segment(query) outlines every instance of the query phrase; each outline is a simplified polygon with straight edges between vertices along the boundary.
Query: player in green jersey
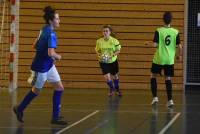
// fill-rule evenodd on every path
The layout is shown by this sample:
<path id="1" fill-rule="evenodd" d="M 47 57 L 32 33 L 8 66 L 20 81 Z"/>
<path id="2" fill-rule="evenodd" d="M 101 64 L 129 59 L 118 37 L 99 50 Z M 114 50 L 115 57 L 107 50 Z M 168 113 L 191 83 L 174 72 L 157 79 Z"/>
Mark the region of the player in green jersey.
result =
<path id="1" fill-rule="evenodd" d="M 96 42 L 96 46 L 95 49 L 98 56 L 99 63 L 103 74 L 108 86 L 109 86 L 109 94 L 107 95 L 111 96 L 113 95 L 115 91 L 120 96 L 122 96 L 122 94 L 119 88 L 119 77 L 118 75 L 119 69 L 117 57 L 120 52 L 121 46 L 119 42 L 114 36 L 112 29 L 110 25 L 106 25 L 104 26 L 103 27 L 103 37 L 98 39 Z"/>
<path id="2" fill-rule="evenodd" d="M 173 100 L 172 99 L 172 84 L 171 77 L 175 76 L 174 75 L 174 62 L 176 54 L 178 59 L 179 57 L 179 60 L 182 60 L 182 46 L 180 42 L 180 40 L 179 31 L 176 29 L 171 27 L 172 16 L 171 12 L 165 12 L 163 16 L 164 26 L 159 28 L 155 31 L 153 42 L 153 45 L 157 48 L 153 58 L 153 61 L 151 69 L 151 89 L 153 97 L 152 105 L 157 104 L 159 100 L 158 101 L 157 92 L 157 83 L 156 78 L 158 74 L 161 74 L 161 71 L 164 70 L 165 80 L 166 89 L 167 93 L 168 100 L 167 105 L 168 107 L 172 107 L 174 104 Z M 178 56 L 176 53 L 176 49 L 177 45 L 179 49 Z"/>

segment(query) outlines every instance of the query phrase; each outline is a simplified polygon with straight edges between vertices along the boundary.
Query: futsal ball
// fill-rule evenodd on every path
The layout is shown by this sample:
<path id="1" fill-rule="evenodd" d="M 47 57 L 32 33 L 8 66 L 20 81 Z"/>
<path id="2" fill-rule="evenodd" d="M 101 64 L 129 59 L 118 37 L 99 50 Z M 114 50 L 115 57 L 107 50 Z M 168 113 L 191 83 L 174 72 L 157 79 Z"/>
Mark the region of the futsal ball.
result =
<path id="1" fill-rule="evenodd" d="M 110 60 L 110 56 L 107 54 L 102 54 L 101 57 L 101 61 L 104 63 L 108 63 Z"/>

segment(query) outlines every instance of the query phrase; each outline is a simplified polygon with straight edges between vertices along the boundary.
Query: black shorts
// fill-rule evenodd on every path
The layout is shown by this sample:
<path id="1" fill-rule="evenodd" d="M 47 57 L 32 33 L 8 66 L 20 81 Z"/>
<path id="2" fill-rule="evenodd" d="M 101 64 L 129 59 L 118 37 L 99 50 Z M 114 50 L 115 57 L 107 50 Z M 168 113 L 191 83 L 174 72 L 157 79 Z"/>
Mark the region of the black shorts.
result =
<path id="1" fill-rule="evenodd" d="M 161 74 L 162 68 L 164 71 L 164 75 L 166 76 L 173 77 L 174 75 L 174 65 L 160 65 L 153 63 L 152 62 L 151 73 L 156 74 Z"/>
<path id="2" fill-rule="evenodd" d="M 114 75 L 118 73 L 119 71 L 119 67 L 117 59 L 115 62 L 111 63 L 103 63 L 99 62 L 103 75 L 110 73 L 110 74 Z"/>

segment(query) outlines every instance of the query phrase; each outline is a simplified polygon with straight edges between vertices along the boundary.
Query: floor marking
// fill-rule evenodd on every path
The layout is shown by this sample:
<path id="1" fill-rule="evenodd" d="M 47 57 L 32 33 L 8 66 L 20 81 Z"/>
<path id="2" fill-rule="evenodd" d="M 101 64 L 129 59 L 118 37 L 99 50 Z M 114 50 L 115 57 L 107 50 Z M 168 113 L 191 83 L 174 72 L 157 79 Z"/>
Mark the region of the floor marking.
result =
<path id="1" fill-rule="evenodd" d="M 62 104 L 62 107 L 71 105 L 75 105 L 88 106 L 90 105 L 95 106 L 106 106 L 110 104 L 104 104 L 90 103 L 83 104 L 77 103 L 64 103 L 66 104 Z M 147 103 L 142 103 L 144 104 L 120 104 L 118 105 L 125 106 L 151 106 L 151 105 Z M 30 104 L 33 106 L 46 105 L 44 106 L 52 105 L 52 103 L 34 103 Z M 191 106 L 199 106 L 200 104 L 186 104 L 176 103 L 176 106 L 186 106 L 184 105 Z M 4 103 L 0 102 L 0 105 L 7 105 L 12 104 L 10 103 L 2 102 Z M 165 103 L 159 103 L 158 106 L 160 106 L 167 105 Z M 116 105 L 118 104 L 113 104 Z"/>
<path id="2" fill-rule="evenodd" d="M 136 111 L 132 110 L 114 110 L 111 112 L 122 113 L 126 113 L 139 114 L 144 113 L 151 114 L 156 112 L 150 112 L 148 108 L 147 110 L 134 110 Z M 76 109 L 62 108 L 62 113 L 77 112 L 83 112 L 81 113 L 92 111 L 88 109 Z M 47 113 L 52 112 L 51 110 L 44 108 L 30 108 L 32 109 L 27 109 L 26 113 L 31 113 L 35 111 L 45 112 Z M 9 111 L 10 112 L 14 112 L 9 109 L 11 108 L 2 108 L 0 111 L 4 111 L 5 112 Z M 109 110 L 107 109 L 100 109 L 97 111 L 106 112 Z M 157 113 L 164 114 L 168 113 L 170 112 L 166 112 L 163 110 L 164 111 L 160 111 Z M 169 113 L 173 113 L 175 114 L 180 112 L 178 111 L 174 111 Z M 191 112 L 184 112 L 187 113 L 193 113 Z"/>
<path id="3" fill-rule="evenodd" d="M 42 130 L 46 130 L 59 129 L 63 129 L 60 127 L 56 128 L 55 126 L 55 128 L 49 127 L 24 127 L 26 126 L 20 127 L 15 126 L 17 127 L 13 127 L 1 126 L 0 129 L 23 129 L 21 130 L 27 129 L 31 129 Z"/>
<path id="4" fill-rule="evenodd" d="M 63 132 L 76 125 L 87 119 L 96 114 L 100 111 L 98 110 L 97 110 L 92 113 L 86 116 L 80 120 L 70 125 L 55 133 L 56 134 L 61 134 Z"/>
<path id="5" fill-rule="evenodd" d="M 182 113 L 177 113 L 169 123 L 157 134 L 164 134 L 167 130 L 176 120 L 180 115 Z"/>

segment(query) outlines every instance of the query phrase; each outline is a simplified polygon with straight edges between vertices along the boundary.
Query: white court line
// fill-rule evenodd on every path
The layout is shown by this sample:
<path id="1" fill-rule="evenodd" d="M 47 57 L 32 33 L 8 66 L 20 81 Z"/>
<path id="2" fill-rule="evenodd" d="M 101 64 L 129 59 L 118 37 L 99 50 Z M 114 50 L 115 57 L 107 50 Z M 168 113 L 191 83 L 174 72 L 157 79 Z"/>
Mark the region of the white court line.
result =
<path id="1" fill-rule="evenodd" d="M 50 127 L 23 127 L 25 126 L 21 127 L 16 127 L 18 126 L 14 127 L 1 126 L 0 129 L 23 129 L 21 130 L 25 129 L 29 129 L 40 130 L 52 130 L 52 128 Z M 63 129 L 61 128 L 53 128 L 56 129 Z"/>
<path id="2" fill-rule="evenodd" d="M 76 125 L 87 119 L 96 114 L 100 111 L 98 110 L 97 110 L 92 113 L 86 116 L 80 120 L 72 124 L 67 127 L 66 127 L 59 131 L 54 134 L 61 134 L 63 132 Z"/>
<path id="3" fill-rule="evenodd" d="M 157 134 L 164 134 L 167 130 L 176 120 L 180 115 L 182 113 L 177 113 L 169 123 Z"/>

